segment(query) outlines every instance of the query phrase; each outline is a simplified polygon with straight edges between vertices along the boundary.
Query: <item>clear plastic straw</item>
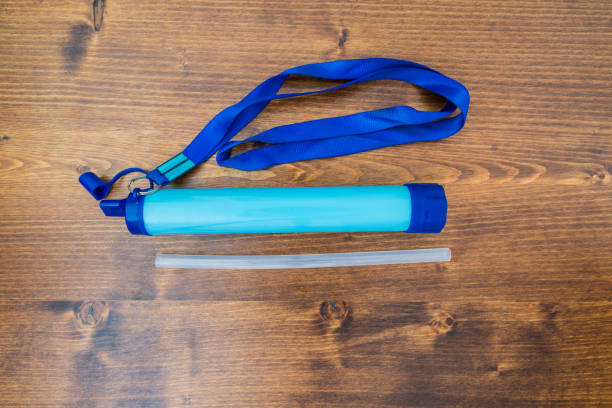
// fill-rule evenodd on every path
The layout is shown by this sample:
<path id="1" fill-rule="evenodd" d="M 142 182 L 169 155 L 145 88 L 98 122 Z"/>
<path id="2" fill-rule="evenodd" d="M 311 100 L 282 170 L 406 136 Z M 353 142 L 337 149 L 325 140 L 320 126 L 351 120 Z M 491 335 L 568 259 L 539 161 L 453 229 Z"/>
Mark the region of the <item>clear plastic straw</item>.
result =
<path id="1" fill-rule="evenodd" d="M 159 268 L 223 269 L 278 269 L 311 268 L 394 264 L 436 262 L 448 262 L 451 258 L 451 252 L 449 248 L 432 248 L 430 249 L 360 252 L 292 255 L 232 256 L 212 255 L 181 255 L 157 254 L 155 260 L 155 266 Z"/>

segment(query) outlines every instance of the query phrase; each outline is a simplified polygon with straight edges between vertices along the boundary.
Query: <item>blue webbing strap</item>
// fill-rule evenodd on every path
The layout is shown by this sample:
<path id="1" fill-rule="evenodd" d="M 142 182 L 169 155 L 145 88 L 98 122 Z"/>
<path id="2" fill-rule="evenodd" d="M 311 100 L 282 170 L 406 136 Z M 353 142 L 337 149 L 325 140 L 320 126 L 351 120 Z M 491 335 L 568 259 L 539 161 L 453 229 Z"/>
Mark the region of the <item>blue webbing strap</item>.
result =
<path id="1" fill-rule="evenodd" d="M 159 186 L 164 186 L 217 153 L 217 161 L 219 165 L 248 171 L 264 169 L 274 165 L 296 161 L 344 155 L 394 145 L 420 141 L 429 141 L 442 139 L 457 133 L 464 125 L 469 107 L 469 93 L 462 84 L 426 66 L 403 60 L 379 58 L 368 58 L 310 64 L 292 68 L 264 81 L 239 102 L 225 109 L 215 116 L 187 147 L 179 154 L 147 174 L 148 178 Z M 398 106 L 372 111 L 275 127 L 244 140 L 230 141 L 233 137 L 260 113 L 273 100 L 333 91 L 358 83 L 380 79 L 392 79 L 406 81 L 444 97 L 448 101 L 440 111 L 421 111 L 408 106 Z M 325 79 L 347 81 L 340 85 L 323 90 L 299 93 L 277 94 L 284 82 L 291 75 L 306 76 Z M 266 144 L 231 157 L 231 150 L 239 144 L 254 141 Z M 90 186 L 80 182 L 91 192 Z"/>

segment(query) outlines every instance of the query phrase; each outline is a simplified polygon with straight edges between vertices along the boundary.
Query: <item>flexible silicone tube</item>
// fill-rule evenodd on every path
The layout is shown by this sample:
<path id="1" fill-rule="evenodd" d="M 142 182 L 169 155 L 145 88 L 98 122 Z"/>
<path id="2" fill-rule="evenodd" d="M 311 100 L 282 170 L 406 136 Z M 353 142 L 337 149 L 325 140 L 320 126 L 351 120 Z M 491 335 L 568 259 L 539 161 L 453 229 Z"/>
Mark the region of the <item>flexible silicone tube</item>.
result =
<path id="1" fill-rule="evenodd" d="M 210 189 L 163 189 L 153 194 L 136 198 L 130 197 L 126 201 L 106 200 L 100 203 L 106 215 L 124 215 L 129 229 L 132 233 L 153 235 L 174 234 L 270 233 L 388 231 L 425 232 L 440 232 L 445 224 L 447 204 L 443 188 L 436 184 L 410 184 L 403 186 L 350 187 L 232 188 Z"/>
<path id="2" fill-rule="evenodd" d="M 155 266 L 159 268 L 186 268 L 209 269 L 271 269 L 331 267 L 377 265 L 434 262 L 448 262 L 451 258 L 451 252 L 449 248 L 432 248 L 426 249 L 387 251 L 357 252 L 317 254 L 283 255 L 230 256 L 216 255 L 183 255 L 157 254 L 155 258 Z"/>

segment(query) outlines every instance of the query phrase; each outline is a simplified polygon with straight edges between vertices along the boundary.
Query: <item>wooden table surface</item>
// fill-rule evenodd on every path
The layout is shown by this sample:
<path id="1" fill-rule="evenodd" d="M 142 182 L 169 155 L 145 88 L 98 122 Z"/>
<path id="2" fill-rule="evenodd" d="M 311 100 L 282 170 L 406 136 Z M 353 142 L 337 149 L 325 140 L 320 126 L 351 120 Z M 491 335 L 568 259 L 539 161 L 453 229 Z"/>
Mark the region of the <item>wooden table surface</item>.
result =
<path id="1" fill-rule="evenodd" d="M 608 1 L 398 1 L 237 1 L 1 0 L 0 11 L 0 406 L 136 407 L 491 407 L 612 406 L 612 223 L 611 157 L 612 3 Z M 438 182 L 445 186 L 449 202 L 448 223 L 442 234 L 356 233 L 150 237 L 129 235 L 121 219 L 104 219 L 96 203 L 76 181 L 80 173 L 91 170 L 107 178 L 125 167 L 153 168 L 175 154 L 220 110 L 234 103 L 260 82 L 290 66 L 336 59 L 377 56 L 407 59 L 433 67 L 465 84 L 473 96 L 467 125 L 459 134 L 440 142 L 405 145 L 338 158 L 289 164 L 251 173 L 219 167 L 212 160 L 177 183 L 177 187 L 396 185 L 408 182 Z M 155 269 L 155 253 L 216 254 L 285 254 L 406 249 L 450 246 L 454 255 L 451 263 L 298 270 L 231 271 Z M 245 137 L 277 125 L 403 104 L 436 110 L 442 101 L 405 84 L 382 80 L 332 94 L 274 103 L 239 136 Z M 287 88 L 314 88 L 326 83 L 292 80 Z M 125 182 L 112 196 L 124 195 Z"/>

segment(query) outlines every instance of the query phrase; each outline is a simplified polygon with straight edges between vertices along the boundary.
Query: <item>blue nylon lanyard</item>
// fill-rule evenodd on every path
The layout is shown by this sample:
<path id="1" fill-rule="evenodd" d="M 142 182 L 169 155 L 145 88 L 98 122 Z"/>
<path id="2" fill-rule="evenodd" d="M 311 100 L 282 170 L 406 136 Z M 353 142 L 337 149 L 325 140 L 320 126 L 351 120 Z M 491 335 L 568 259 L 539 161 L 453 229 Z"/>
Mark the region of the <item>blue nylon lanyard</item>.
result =
<path id="1" fill-rule="evenodd" d="M 431 141 L 446 138 L 456 133 L 464 126 L 469 106 L 469 93 L 462 84 L 428 67 L 412 62 L 397 59 L 369 58 L 317 63 L 294 67 L 264 81 L 239 102 L 225 109 L 215 116 L 182 152 L 150 172 L 137 168 L 127 169 L 119 173 L 109 182 L 105 183 L 92 173 L 85 173 L 78 180 L 97 199 L 105 198 L 115 180 L 128 173 L 135 171 L 145 173 L 151 184 L 149 190 L 136 190 L 137 194 L 154 190 L 154 185 L 164 186 L 217 153 L 216 161 L 219 165 L 247 171 L 264 169 L 279 164 L 296 161 L 345 155 L 388 146 L 420 141 Z M 408 106 L 396 106 L 378 110 L 275 127 L 244 140 L 232 141 L 233 137 L 258 115 L 273 100 L 282 99 L 333 91 L 355 84 L 380 79 L 393 79 L 408 82 L 444 97 L 448 101 L 440 111 L 421 111 Z M 299 93 L 278 93 L 284 82 L 291 75 L 295 75 L 334 80 L 346 80 L 343 84 L 322 90 Z M 232 149 L 239 144 L 256 141 L 264 144 L 231 157 Z"/>

